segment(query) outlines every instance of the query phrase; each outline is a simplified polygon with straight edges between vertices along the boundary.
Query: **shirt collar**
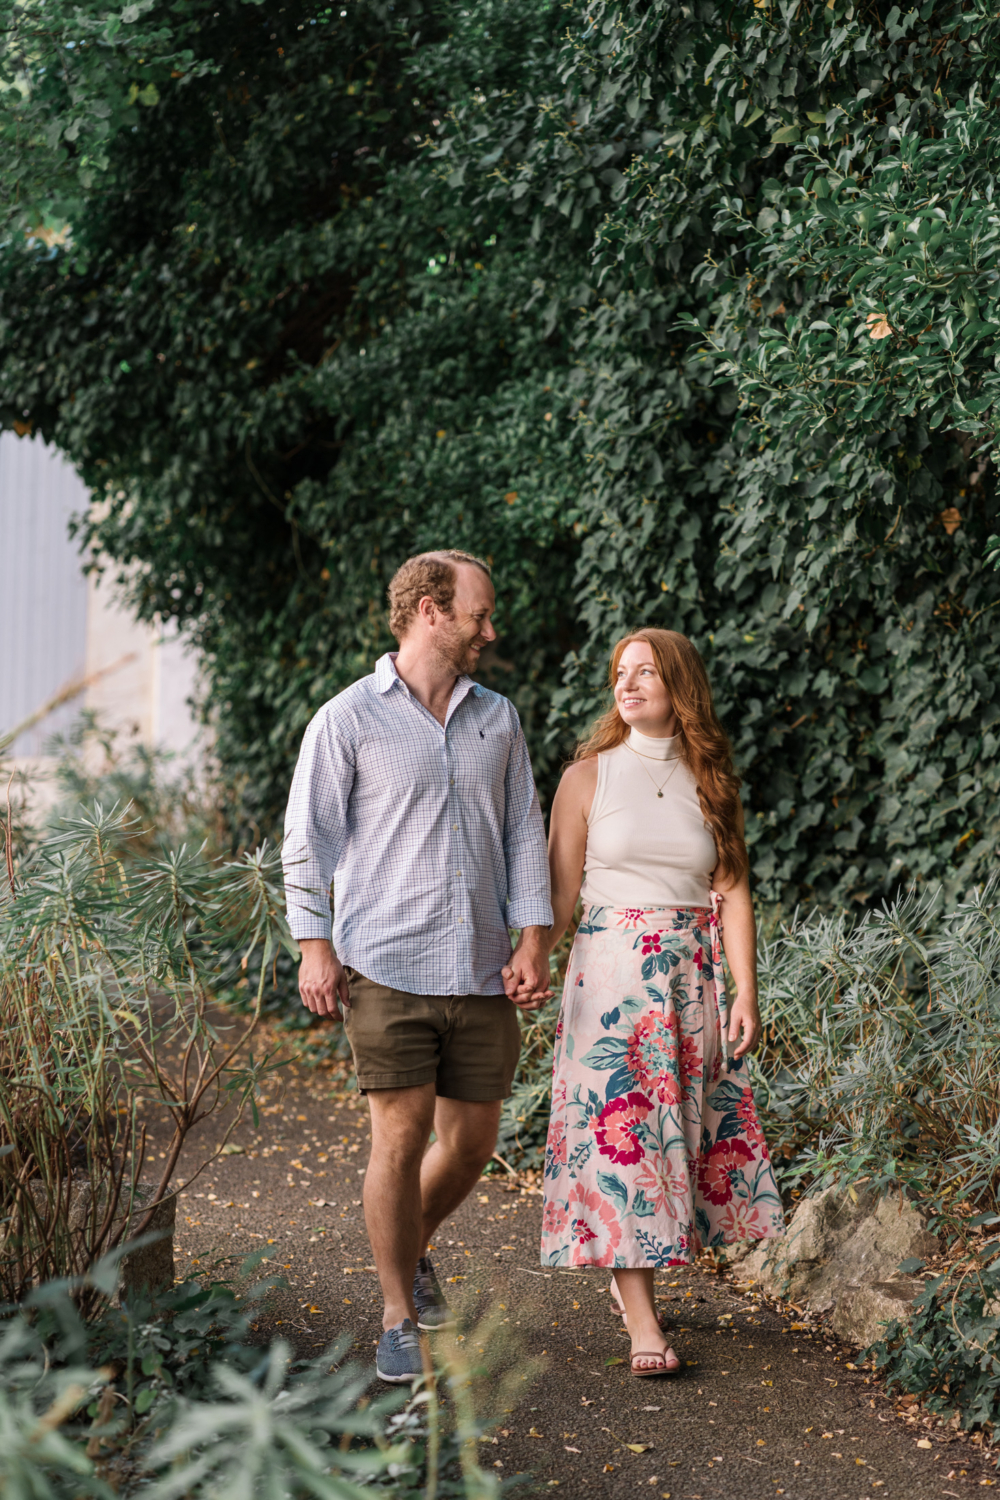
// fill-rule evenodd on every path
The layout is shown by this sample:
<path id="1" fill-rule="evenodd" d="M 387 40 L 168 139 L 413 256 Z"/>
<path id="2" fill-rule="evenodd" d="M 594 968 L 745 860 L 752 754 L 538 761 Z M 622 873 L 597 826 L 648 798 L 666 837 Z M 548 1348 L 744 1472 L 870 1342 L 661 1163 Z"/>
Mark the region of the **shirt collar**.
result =
<path id="1" fill-rule="evenodd" d="M 383 695 L 397 684 L 409 691 L 397 673 L 395 664 L 397 652 L 388 652 L 378 659 L 374 671 L 376 692 Z M 462 674 L 456 681 L 451 700 L 452 711 L 470 692 L 475 696 L 480 696 L 481 688 L 468 675 Z"/>

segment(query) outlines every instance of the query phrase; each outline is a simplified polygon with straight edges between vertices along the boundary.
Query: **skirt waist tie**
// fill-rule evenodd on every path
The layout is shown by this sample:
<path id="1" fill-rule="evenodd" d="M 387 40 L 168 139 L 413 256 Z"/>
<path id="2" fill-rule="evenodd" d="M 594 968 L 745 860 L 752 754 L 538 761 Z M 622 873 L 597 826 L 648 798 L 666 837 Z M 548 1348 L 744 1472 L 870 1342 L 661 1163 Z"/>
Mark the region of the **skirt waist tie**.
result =
<path id="1" fill-rule="evenodd" d="M 710 913 L 711 954 L 717 1007 L 722 1031 L 722 1045 L 728 1056 L 727 1034 L 728 1026 L 728 1003 L 725 988 L 722 941 L 722 907 L 724 899 L 723 893 L 713 889 L 710 892 L 711 915 Z"/>

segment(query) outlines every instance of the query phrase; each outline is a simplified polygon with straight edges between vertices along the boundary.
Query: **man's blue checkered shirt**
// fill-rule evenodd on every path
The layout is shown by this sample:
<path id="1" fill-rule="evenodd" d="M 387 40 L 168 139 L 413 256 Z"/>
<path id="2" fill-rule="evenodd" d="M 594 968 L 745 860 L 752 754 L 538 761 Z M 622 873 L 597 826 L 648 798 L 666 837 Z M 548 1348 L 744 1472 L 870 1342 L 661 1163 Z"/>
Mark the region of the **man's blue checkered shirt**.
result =
<path id="1" fill-rule="evenodd" d="M 507 929 L 552 924 L 544 829 L 525 742 L 516 711 L 508 700 L 463 676 L 455 684 L 444 728 L 396 675 L 393 652 L 379 659 L 374 672 L 326 703 L 307 727 L 295 772 L 286 817 L 284 847 L 285 884 L 290 927 L 296 939 L 330 937 L 329 890 L 334 879 L 334 944 L 340 961 L 377 982 L 412 994 L 502 994 L 500 971 L 512 952 Z"/>

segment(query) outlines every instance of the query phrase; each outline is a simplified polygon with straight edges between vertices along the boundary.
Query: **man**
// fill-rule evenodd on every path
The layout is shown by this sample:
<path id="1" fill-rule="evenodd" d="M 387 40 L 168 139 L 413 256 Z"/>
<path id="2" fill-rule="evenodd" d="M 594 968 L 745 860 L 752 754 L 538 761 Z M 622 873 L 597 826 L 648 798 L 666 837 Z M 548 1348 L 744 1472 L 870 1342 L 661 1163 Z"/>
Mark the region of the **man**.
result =
<path id="1" fill-rule="evenodd" d="M 364 1187 L 365 1219 L 386 1305 L 376 1367 L 382 1379 L 403 1383 L 423 1373 L 417 1328 L 434 1329 L 454 1323 L 426 1252 L 437 1225 L 463 1201 L 493 1153 L 502 1100 L 509 1095 L 521 1045 L 516 1007 L 532 1011 L 549 999 L 547 937 L 552 919 L 544 831 L 523 733 L 512 704 L 471 679 L 483 648 L 493 640 L 494 589 L 487 564 L 464 552 L 441 551 L 408 559 L 389 587 L 390 625 L 400 648 L 319 711 L 306 730 L 290 794 L 284 842 L 289 921 L 302 950 L 299 984 L 304 1004 L 317 1015 L 336 1015 L 339 999 L 361 1089 L 369 1098 L 373 1144 Z M 334 946 L 330 942 L 329 891 L 336 872 Z M 513 954 L 508 929 L 521 930 Z"/>

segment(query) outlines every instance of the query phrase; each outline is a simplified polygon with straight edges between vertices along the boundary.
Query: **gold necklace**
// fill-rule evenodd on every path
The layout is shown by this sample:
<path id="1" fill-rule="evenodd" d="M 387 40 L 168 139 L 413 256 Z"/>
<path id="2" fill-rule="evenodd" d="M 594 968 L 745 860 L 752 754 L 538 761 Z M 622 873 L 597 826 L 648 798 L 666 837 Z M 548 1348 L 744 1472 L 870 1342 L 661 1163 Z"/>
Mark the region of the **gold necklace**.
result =
<path id="1" fill-rule="evenodd" d="M 644 765 L 643 768 L 654 787 L 658 798 L 663 798 L 663 789 L 667 784 L 676 769 L 680 756 L 672 757 L 671 768 L 663 782 L 658 787 L 655 779 Z M 623 741 L 624 746 L 628 749 L 642 761 L 655 759 L 644 755 L 636 750 L 627 741 Z"/>

